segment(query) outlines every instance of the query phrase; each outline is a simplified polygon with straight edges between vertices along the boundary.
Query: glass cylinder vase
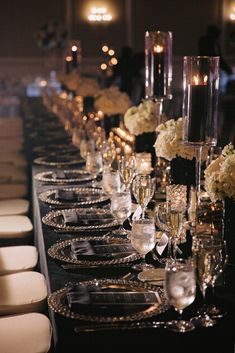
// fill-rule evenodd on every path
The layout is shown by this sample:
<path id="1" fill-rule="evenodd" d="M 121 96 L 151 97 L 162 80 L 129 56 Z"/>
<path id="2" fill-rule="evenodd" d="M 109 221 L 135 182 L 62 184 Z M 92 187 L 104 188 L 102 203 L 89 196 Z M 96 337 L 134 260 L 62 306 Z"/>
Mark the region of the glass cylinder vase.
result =
<path id="1" fill-rule="evenodd" d="M 216 145 L 217 139 L 217 117 L 218 103 L 219 81 L 219 57 L 199 56 L 185 56 L 183 62 L 183 117 L 185 117 L 185 122 L 183 139 L 184 143 L 197 146 L 206 144 L 210 146 Z"/>
<path id="2" fill-rule="evenodd" d="M 152 31 L 146 31 L 145 36 L 145 94 L 146 98 L 152 98 L 150 99 L 160 100 L 165 98 L 170 99 L 171 97 L 172 69 L 172 32 Z"/>

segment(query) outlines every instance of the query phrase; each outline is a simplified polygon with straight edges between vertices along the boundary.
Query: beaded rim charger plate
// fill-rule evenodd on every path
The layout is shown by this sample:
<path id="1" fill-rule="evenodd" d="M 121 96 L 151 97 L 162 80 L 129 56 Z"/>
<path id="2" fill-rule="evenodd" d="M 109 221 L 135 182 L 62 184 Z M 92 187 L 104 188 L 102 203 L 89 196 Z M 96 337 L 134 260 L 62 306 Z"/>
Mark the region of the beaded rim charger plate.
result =
<path id="1" fill-rule="evenodd" d="M 85 160 L 84 160 L 80 158 L 68 157 L 64 156 L 66 157 L 60 159 L 56 159 L 56 155 L 53 160 L 53 156 L 43 156 L 45 157 L 41 157 L 35 158 L 33 162 L 35 163 L 35 164 L 55 167 L 62 166 L 70 165 L 81 164 L 85 163 Z"/>
<path id="2" fill-rule="evenodd" d="M 75 208 L 71 209 L 67 209 L 57 210 L 52 211 L 47 214 L 42 218 L 42 222 L 47 225 L 53 227 L 58 230 L 63 231 L 69 232 L 88 231 L 101 231 L 105 229 L 110 229 L 119 225 L 118 221 L 114 219 L 110 211 L 105 209 L 91 208 Z M 82 217 L 86 217 L 87 223 L 82 225 L 80 224 L 69 225 L 65 223 L 64 217 L 63 215 L 66 211 L 67 215 L 74 213 L 78 214 L 82 222 Z M 93 219 L 96 219 L 96 224 L 92 224 Z M 88 223 L 90 218 L 90 224 Z"/>
<path id="3" fill-rule="evenodd" d="M 64 170 L 65 178 L 59 178 L 53 175 L 56 173 L 53 171 L 48 171 L 42 172 L 35 174 L 34 178 L 39 181 L 44 182 L 48 182 L 58 184 L 66 184 L 79 183 L 91 181 L 93 180 L 93 177 L 87 171 L 83 170 Z"/>
<path id="4" fill-rule="evenodd" d="M 70 207 L 75 207 L 91 205 L 104 202 L 109 200 L 109 198 L 101 189 L 97 188 L 88 188 L 82 187 L 80 188 L 72 187 L 70 188 L 66 188 L 59 190 L 65 193 L 65 196 L 68 192 L 72 192 L 73 196 L 72 198 L 67 200 L 63 199 L 56 198 L 57 189 L 49 190 L 40 194 L 39 198 L 41 201 L 53 206 Z"/>
<path id="5" fill-rule="evenodd" d="M 158 299 L 155 303 L 151 303 L 143 305 L 128 305 L 128 303 L 124 305 L 120 308 L 120 306 L 109 306 L 108 311 L 106 305 L 95 306 L 95 311 L 93 305 L 82 305 L 81 310 L 74 310 L 69 307 L 67 300 L 67 294 L 69 290 L 69 286 L 71 283 L 60 289 L 52 293 L 48 297 L 48 306 L 55 312 L 69 318 L 87 321 L 103 323 L 134 321 L 147 318 L 165 312 L 169 307 L 163 291 L 161 288 L 140 282 L 114 279 L 103 279 L 99 280 L 95 279 L 96 280 L 85 281 L 78 283 L 87 286 L 97 286 L 103 290 L 101 291 L 124 292 L 132 292 L 136 293 L 147 292 L 155 292 Z M 82 307 L 86 307 L 84 311 Z"/>
<path id="6" fill-rule="evenodd" d="M 74 242 L 81 242 L 81 245 L 85 241 L 89 242 L 94 243 L 99 246 L 106 245 L 122 245 L 129 244 L 128 240 L 121 237 L 116 236 L 115 238 L 111 236 L 102 237 L 96 236 L 90 237 L 80 237 L 62 241 L 58 242 L 54 244 L 48 249 L 48 253 L 53 259 L 58 260 L 62 262 L 76 265 L 76 268 L 83 268 L 95 266 L 102 266 L 102 267 L 119 264 L 132 262 L 140 259 L 141 255 L 134 250 L 129 252 L 123 253 L 115 253 L 112 258 L 104 257 L 97 260 L 97 255 L 93 259 L 93 255 L 82 255 L 77 257 L 73 256 L 71 249 L 71 244 Z"/>

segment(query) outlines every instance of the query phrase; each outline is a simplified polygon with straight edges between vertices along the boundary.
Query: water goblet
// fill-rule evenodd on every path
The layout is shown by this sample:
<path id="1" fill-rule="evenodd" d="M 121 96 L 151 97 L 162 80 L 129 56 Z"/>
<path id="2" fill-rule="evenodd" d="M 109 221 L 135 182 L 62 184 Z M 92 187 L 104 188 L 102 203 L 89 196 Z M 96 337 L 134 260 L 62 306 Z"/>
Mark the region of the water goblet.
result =
<path id="1" fill-rule="evenodd" d="M 90 153 L 94 153 L 95 151 L 95 141 L 93 139 L 83 138 L 80 143 L 80 154 L 82 158 L 86 160 L 87 154 Z"/>
<path id="2" fill-rule="evenodd" d="M 91 174 L 93 178 L 92 183 L 93 187 L 97 186 L 95 181 L 99 173 L 101 173 L 103 168 L 102 157 L 101 153 L 96 151 L 94 152 L 88 152 L 86 158 L 86 170 Z"/>
<path id="3" fill-rule="evenodd" d="M 169 304 L 173 306 L 180 316 L 180 319 L 167 322 L 165 328 L 173 331 L 182 333 L 191 331 L 196 328 L 191 321 L 186 321 L 182 319 L 183 310 L 187 307 L 192 304 L 195 299 L 196 295 L 196 280 L 195 269 L 192 261 L 188 260 L 180 259 L 179 259 L 168 262 L 166 265 L 165 271 L 164 290 Z"/>
<path id="4" fill-rule="evenodd" d="M 133 220 L 132 225 L 132 229 L 130 234 L 130 238 L 132 246 L 142 255 L 143 259 L 141 263 L 133 265 L 132 268 L 138 271 L 143 271 L 141 272 L 142 276 L 142 280 L 144 280 L 144 270 L 151 269 L 149 268 L 154 268 L 154 266 L 150 265 L 145 262 L 145 258 L 146 254 L 152 250 L 155 246 L 156 242 L 156 234 L 155 223 L 153 218 L 146 218 L 144 219 L 140 218 L 142 219 L 137 219 Z"/>
<path id="5" fill-rule="evenodd" d="M 144 220 L 145 212 L 146 208 L 153 196 L 155 191 L 155 181 L 154 177 L 153 180 L 150 175 L 143 175 L 139 174 L 134 177 L 132 184 L 132 190 L 135 198 L 138 203 L 141 207 L 142 211 L 142 217 Z"/>
<path id="6" fill-rule="evenodd" d="M 118 170 L 111 170 L 108 168 L 104 168 L 102 175 L 102 186 L 105 193 L 111 197 L 112 194 L 118 191 L 120 191 L 121 185 L 120 179 L 120 175 Z"/>
<path id="7" fill-rule="evenodd" d="M 114 231 L 113 230 L 113 234 L 122 235 L 127 235 L 128 237 L 129 231 L 124 228 L 123 224 L 126 219 L 131 215 L 132 206 L 131 197 L 131 193 L 128 191 L 119 191 L 114 193 L 113 193 L 111 197 L 111 211 L 114 216 L 119 222 L 121 226 L 118 230 Z"/>

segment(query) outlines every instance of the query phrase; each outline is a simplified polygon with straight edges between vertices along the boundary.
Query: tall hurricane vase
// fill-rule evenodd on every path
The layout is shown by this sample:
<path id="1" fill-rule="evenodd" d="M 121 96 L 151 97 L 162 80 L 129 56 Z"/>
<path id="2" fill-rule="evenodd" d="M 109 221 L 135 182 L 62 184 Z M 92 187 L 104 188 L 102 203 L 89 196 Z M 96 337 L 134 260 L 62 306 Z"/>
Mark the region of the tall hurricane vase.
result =
<path id="1" fill-rule="evenodd" d="M 224 203 L 224 240 L 225 238 L 227 244 L 228 260 L 229 263 L 235 264 L 235 200 L 234 200 L 230 198 L 225 198 Z"/>

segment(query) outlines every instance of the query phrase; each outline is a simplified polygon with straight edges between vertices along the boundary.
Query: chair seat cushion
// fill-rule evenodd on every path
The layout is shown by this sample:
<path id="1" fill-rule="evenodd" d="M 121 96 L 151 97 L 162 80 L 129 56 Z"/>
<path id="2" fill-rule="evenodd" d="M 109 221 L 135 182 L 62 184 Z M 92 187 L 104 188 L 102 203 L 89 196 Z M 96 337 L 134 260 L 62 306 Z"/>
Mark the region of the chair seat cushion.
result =
<path id="1" fill-rule="evenodd" d="M 33 228 L 33 226 L 31 221 L 28 216 L 20 215 L 13 215 L 9 216 L 1 216 L 0 219 L 0 238 L 20 238 L 30 236 L 32 232 Z"/>
<path id="2" fill-rule="evenodd" d="M 22 198 L 27 197 L 28 193 L 28 187 L 27 183 L 23 182 L 24 183 L 13 182 L 15 183 L 1 183 L 0 186 L 0 199 L 18 198 Z"/>
<path id="3" fill-rule="evenodd" d="M 15 215 L 24 215 L 28 214 L 29 210 L 29 201 L 25 199 L 6 199 L 4 200 L 0 200 L 0 216 Z"/>
<path id="4" fill-rule="evenodd" d="M 0 349 L 2 353 L 46 353 L 49 351 L 51 344 L 52 331 L 51 324 L 47 316 L 43 314 L 39 313 L 29 313 L 25 314 L 3 317 L 0 318 Z"/>
<path id="5" fill-rule="evenodd" d="M 7 315 L 20 313 L 24 313 L 44 310 L 45 308 L 47 293 L 47 288 L 45 278 L 41 273 L 34 271 L 26 271 L 22 272 L 0 276 L 0 315 Z"/>
<path id="6" fill-rule="evenodd" d="M 14 273 L 22 271 L 32 270 L 36 267 L 38 259 L 38 252 L 36 246 L 26 245 L 21 245 L 19 246 L 0 247 L 0 275 Z"/>

